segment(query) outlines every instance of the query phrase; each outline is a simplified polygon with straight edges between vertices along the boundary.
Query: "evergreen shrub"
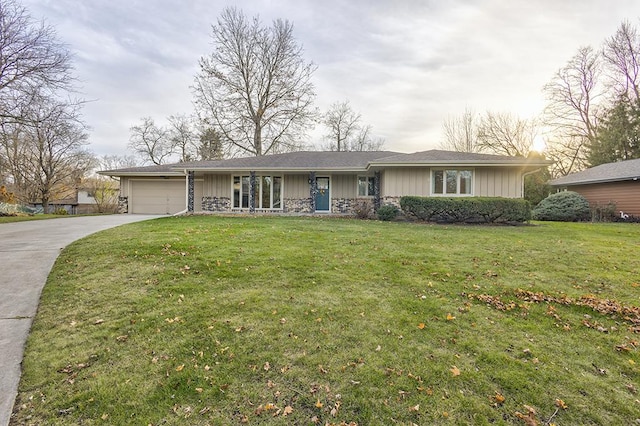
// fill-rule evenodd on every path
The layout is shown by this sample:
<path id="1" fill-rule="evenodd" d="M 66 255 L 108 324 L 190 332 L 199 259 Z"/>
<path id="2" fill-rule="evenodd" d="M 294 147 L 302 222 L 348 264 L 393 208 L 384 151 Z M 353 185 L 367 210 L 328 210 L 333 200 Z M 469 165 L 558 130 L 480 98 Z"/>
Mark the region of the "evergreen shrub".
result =
<path id="1" fill-rule="evenodd" d="M 562 221 L 567 222 L 588 221 L 592 218 L 589 203 L 583 196 L 576 192 L 572 191 L 563 191 L 551 195 L 543 200 L 533 209 L 532 214 L 533 219 L 544 221 Z"/>

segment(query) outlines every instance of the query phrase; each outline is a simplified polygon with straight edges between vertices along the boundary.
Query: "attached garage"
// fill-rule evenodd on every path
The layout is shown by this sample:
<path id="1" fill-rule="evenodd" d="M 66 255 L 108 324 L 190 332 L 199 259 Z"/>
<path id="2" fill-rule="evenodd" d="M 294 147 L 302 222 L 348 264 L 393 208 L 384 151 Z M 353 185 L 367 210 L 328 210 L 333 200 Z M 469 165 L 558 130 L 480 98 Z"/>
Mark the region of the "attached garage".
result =
<path id="1" fill-rule="evenodd" d="M 132 180 L 130 190 L 131 194 L 129 208 L 131 213 L 138 214 L 174 214 L 186 209 L 186 197 L 185 183 L 184 179 L 178 180 L 160 179 L 158 180 Z"/>

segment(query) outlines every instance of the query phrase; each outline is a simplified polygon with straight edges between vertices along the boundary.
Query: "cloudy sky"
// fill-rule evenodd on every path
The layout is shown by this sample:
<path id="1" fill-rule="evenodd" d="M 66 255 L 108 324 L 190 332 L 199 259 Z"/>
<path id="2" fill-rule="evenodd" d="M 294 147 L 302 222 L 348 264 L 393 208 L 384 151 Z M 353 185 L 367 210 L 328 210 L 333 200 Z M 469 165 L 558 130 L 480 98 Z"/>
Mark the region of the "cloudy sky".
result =
<path id="1" fill-rule="evenodd" d="M 408 152 L 437 148 L 442 139 L 442 123 L 446 118 L 462 114 L 467 107 L 478 111 L 510 112 L 524 118 L 536 116 L 545 105 L 541 87 L 584 45 L 600 47 L 603 41 L 614 33 L 624 19 L 638 25 L 640 16 L 640 1 L 630 0 L 245 0 L 238 1 L 197 0 L 22 0 L 33 17 L 45 20 L 56 28 L 60 39 L 67 44 L 75 56 L 76 73 L 81 81 L 81 97 L 91 101 L 84 109 L 85 120 L 90 127 L 91 149 L 98 155 L 128 153 L 129 128 L 148 115 L 163 125 L 167 116 L 192 112 L 192 95 L 190 90 L 200 57 L 211 52 L 211 27 L 224 7 L 235 4 L 250 16 L 258 15 L 266 25 L 278 17 L 294 22 L 296 39 L 303 45 L 305 58 L 319 66 L 314 76 L 317 93 L 317 105 L 322 111 L 335 101 L 349 100 L 353 109 L 360 112 L 365 123 L 372 125 L 374 134 L 385 139 L 387 149 Z M 321 129 L 309 135 L 309 143 L 320 142 Z"/>

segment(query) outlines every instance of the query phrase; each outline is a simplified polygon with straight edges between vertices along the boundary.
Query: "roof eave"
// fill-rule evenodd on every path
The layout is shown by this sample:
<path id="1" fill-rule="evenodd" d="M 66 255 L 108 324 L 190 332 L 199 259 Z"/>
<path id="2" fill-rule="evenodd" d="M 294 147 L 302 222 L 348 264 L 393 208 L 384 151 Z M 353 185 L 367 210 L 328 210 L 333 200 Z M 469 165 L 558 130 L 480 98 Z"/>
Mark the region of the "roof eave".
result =
<path id="1" fill-rule="evenodd" d="M 290 172 L 294 173 L 315 172 L 321 172 L 325 173 L 332 172 L 364 172 L 368 169 L 365 167 L 230 167 L 226 167 L 224 168 L 187 168 L 188 171 L 203 172 L 222 172 L 226 173 L 245 172 L 274 172 L 283 173 Z"/>
<path id="2" fill-rule="evenodd" d="M 174 176 L 183 177 L 184 173 L 174 171 L 160 172 L 119 172 L 99 171 L 98 174 L 107 176 L 116 177 L 146 177 L 153 176 L 157 177 L 168 176 Z"/>
<path id="3" fill-rule="evenodd" d="M 479 167 L 495 166 L 504 167 L 543 167 L 553 164 L 550 162 L 537 162 L 535 163 L 531 162 L 519 163 L 495 161 L 457 161 L 448 160 L 444 161 L 414 162 L 391 162 L 387 163 L 383 162 L 371 162 L 368 167 L 419 167 L 442 166 L 458 166 L 462 165 L 466 166 Z"/>
<path id="4" fill-rule="evenodd" d="M 607 183 L 617 182 L 632 181 L 640 181 L 640 176 L 632 176 L 630 177 L 614 178 L 606 179 L 588 180 L 582 181 L 568 182 L 554 183 L 553 181 L 549 182 L 550 185 L 555 187 L 570 186 L 576 186 L 592 184 Z"/>

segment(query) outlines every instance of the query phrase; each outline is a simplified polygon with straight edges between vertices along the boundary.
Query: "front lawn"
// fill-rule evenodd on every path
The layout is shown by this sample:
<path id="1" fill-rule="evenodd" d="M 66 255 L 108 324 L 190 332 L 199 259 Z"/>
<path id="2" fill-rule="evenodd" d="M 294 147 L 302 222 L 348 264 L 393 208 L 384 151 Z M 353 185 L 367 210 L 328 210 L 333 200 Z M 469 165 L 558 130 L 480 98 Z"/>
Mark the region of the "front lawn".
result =
<path id="1" fill-rule="evenodd" d="M 46 214 L 28 215 L 24 215 L 10 216 L 4 216 L 0 215 L 0 224 L 5 223 L 9 223 L 29 221 L 50 219 L 64 217 L 70 217 L 68 216 L 57 215 L 51 214 Z"/>
<path id="2" fill-rule="evenodd" d="M 547 223 L 523 227 L 451 226 L 330 219 L 274 217 L 195 217 L 162 218 L 128 225 L 87 237 L 64 250 L 50 275 L 27 346 L 24 368 L 12 424 L 114 424 L 167 425 L 268 424 L 272 425 L 511 424 L 631 424 L 640 420 L 640 275 L 640 226 L 629 224 L 583 224 Z"/>

